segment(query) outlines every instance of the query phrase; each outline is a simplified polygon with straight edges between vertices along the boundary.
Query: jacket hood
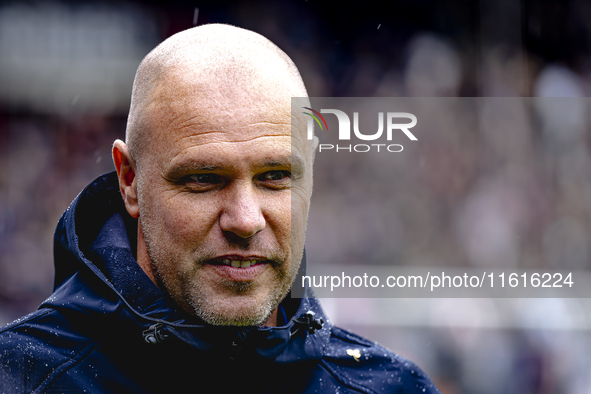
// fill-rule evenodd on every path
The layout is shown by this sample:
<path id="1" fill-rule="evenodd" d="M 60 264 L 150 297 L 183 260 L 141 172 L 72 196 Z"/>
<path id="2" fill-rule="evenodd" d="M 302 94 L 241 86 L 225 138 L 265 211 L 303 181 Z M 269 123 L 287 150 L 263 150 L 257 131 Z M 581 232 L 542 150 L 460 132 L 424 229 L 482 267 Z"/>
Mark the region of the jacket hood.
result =
<path id="1" fill-rule="evenodd" d="M 282 363 L 297 362 L 321 358 L 330 338 L 330 326 L 317 300 L 313 298 L 292 298 L 290 293 L 281 304 L 286 314 L 280 327 L 245 327 L 213 326 L 188 318 L 177 311 L 164 293 L 150 280 L 137 263 L 135 257 L 137 230 L 137 220 L 128 215 L 121 197 L 116 172 L 99 177 L 85 188 L 69 206 L 59 221 L 54 239 L 55 274 L 54 293 L 40 306 L 58 310 L 81 329 L 98 335 L 106 330 L 111 331 L 115 328 L 124 337 L 142 338 L 148 344 L 163 346 L 170 344 L 189 346 L 202 351 L 219 353 L 219 349 L 228 349 L 228 357 L 233 358 L 240 352 L 271 361 Z M 305 267 L 305 257 L 300 272 Z"/>

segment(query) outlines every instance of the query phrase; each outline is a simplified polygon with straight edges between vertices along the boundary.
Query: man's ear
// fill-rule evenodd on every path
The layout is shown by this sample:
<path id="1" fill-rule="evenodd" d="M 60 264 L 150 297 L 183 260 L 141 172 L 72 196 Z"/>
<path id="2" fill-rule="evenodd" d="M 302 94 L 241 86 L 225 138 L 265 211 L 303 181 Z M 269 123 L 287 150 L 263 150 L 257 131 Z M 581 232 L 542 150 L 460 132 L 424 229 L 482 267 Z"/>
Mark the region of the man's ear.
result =
<path id="1" fill-rule="evenodd" d="M 130 216 L 137 218 L 139 217 L 139 208 L 137 195 L 136 168 L 135 163 L 132 158 L 127 145 L 122 141 L 118 139 L 113 144 L 112 154 L 114 165 L 117 172 L 120 190 L 126 209 Z"/>

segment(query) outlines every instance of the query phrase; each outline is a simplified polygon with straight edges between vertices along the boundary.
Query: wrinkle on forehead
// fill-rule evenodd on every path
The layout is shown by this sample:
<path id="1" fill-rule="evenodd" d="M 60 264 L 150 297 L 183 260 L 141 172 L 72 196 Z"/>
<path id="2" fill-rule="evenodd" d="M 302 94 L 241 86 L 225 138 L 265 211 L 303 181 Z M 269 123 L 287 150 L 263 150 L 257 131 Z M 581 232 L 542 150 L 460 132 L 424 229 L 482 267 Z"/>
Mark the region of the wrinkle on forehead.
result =
<path id="1" fill-rule="evenodd" d="M 193 131 L 201 135 L 215 133 L 228 133 L 242 129 L 249 131 L 253 128 L 259 128 L 262 126 L 267 130 L 271 129 L 272 130 L 278 128 L 275 126 L 280 126 L 279 135 L 284 135 L 282 134 L 290 135 L 291 125 L 290 123 L 282 122 L 275 122 L 265 121 L 250 123 L 229 128 L 220 124 L 219 126 L 224 129 L 216 130 L 214 124 L 202 121 L 200 122 L 185 122 L 174 129 L 180 132 L 185 130 L 189 132 Z M 205 131 L 201 129 L 205 127 Z M 183 138 L 188 136 L 184 136 Z"/>
<path id="2" fill-rule="evenodd" d="M 188 142 L 185 144 L 181 144 L 187 147 L 183 149 L 189 149 L 192 147 L 205 145 L 212 144 L 222 144 L 241 143 L 245 143 L 262 138 L 270 138 L 283 137 L 290 138 L 290 136 L 283 134 L 272 135 L 266 134 L 254 136 L 250 138 L 244 139 L 225 139 L 211 140 L 205 139 L 205 141 L 198 141 L 205 135 L 201 134 L 196 135 L 191 135 L 185 136 L 178 140 L 179 141 L 183 140 Z M 228 133 L 222 133 L 225 135 Z"/>
<path id="3" fill-rule="evenodd" d="M 182 122 L 180 125 L 173 121 L 163 121 L 159 127 L 162 132 L 153 133 L 151 146 L 166 145 L 172 144 L 177 145 L 192 143 L 200 144 L 209 141 L 247 141 L 256 138 L 268 136 L 280 136 L 291 137 L 291 128 L 289 123 L 269 122 L 248 123 L 240 122 L 234 118 L 229 119 L 221 118 L 217 118 L 209 121 L 193 122 Z"/>

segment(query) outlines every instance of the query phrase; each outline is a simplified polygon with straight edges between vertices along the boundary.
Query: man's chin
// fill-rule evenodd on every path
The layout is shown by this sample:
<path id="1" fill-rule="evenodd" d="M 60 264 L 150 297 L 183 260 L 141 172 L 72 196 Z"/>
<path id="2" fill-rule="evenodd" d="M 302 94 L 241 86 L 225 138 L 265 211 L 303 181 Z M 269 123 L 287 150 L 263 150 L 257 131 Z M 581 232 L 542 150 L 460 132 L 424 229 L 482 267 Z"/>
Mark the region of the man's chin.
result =
<path id="1" fill-rule="evenodd" d="M 257 326 L 261 325 L 267 321 L 276 308 L 280 300 L 275 300 L 271 301 L 267 300 L 263 301 L 259 300 L 255 297 L 241 296 L 220 301 L 213 305 L 207 302 L 203 303 L 196 303 L 193 306 L 196 316 L 211 325 L 220 326 Z"/>

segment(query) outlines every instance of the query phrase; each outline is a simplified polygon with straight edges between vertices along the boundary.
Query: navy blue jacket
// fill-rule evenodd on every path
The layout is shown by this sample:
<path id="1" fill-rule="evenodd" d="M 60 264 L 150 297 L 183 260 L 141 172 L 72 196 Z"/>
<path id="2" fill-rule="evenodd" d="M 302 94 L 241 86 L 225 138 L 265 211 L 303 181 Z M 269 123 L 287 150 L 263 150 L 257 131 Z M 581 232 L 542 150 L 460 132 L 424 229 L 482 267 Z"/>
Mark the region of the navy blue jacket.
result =
<path id="1" fill-rule="evenodd" d="M 196 322 L 176 311 L 166 297 L 148 278 L 138 266 L 134 257 L 137 222 L 127 214 L 121 198 L 115 172 L 98 178 L 80 193 L 61 218 L 56 231 L 54 248 L 56 273 L 54 293 L 35 312 L 0 329 L 0 393 L 154 393 L 217 392 L 298 393 L 304 392 L 357 393 L 440 393 L 427 376 L 413 363 L 376 344 L 330 324 L 314 298 L 296 299 L 289 296 L 281 303 L 285 316 L 278 327 L 219 327 Z"/>

